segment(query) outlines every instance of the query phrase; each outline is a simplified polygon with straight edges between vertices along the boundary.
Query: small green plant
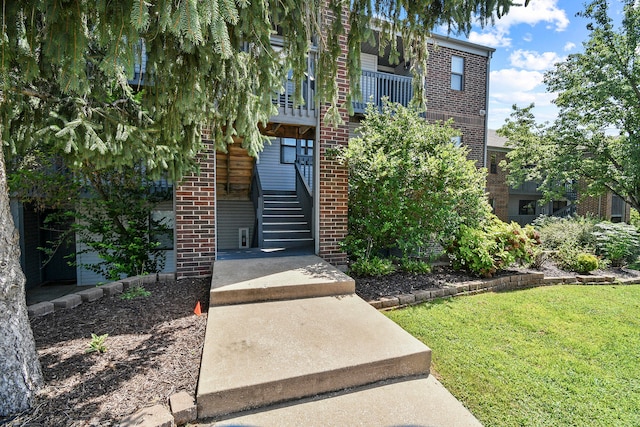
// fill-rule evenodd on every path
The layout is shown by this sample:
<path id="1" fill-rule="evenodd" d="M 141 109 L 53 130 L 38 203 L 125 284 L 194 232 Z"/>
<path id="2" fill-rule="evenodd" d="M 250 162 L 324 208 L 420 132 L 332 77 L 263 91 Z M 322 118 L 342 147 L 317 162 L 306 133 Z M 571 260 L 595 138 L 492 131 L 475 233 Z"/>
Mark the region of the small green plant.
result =
<path id="1" fill-rule="evenodd" d="M 585 274 L 597 269 L 599 265 L 599 260 L 595 255 L 587 253 L 579 253 L 576 258 L 574 267 L 574 271 L 580 273 Z"/>
<path id="2" fill-rule="evenodd" d="M 400 264 L 401 269 L 406 272 L 414 274 L 425 274 L 431 272 L 431 265 L 424 261 L 405 257 L 405 258 L 401 259 Z"/>
<path id="3" fill-rule="evenodd" d="M 95 352 L 102 353 L 106 352 L 107 348 L 105 342 L 108 337 L 108 334 L 101 335 L 97 335 L 93 333 L 91 335 L 91 341 L 88 348 L 85 351 L 85 353 L 93 353 Z"/>
<path id="4" fill-rule="evenodd" d="M 559 266 L 565 270 L 572 271 L 583 274 L 587 274 L 596 269 L 600 266 L 600 260 L 594 254 L 582 251 L 579 248 L 571 247 L 567 245 L 563 245 L 558 251 L 556 255 Z"/>
<path id="5" fill-rule="evenodd" d="M 395 268 L 391 260 L 377 257 L 373 257 L 369 259 L 360 259 L 352 263 L 349 268 L 349 272 L 354 275 L 360 277 L 369 276 L 381 276 L 388 275 L 394 272 Z"/>
<path id="6" fill-rule="evenodd" d="M 131 287 L 126 291 L 121 294 L 120 297 L 123 300 L 131 300 L 140 297 L 147 297 L 151 295 L 151 292 L 147 290 L 141 285 L 137 285 Z"/>

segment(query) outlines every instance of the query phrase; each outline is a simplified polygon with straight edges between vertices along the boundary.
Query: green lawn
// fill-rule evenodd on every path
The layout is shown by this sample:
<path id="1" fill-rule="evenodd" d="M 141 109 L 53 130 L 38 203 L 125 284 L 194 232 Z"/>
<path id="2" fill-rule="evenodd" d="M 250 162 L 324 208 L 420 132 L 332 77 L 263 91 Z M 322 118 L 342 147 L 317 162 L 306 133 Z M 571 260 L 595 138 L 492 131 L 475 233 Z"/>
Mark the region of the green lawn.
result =
<path id="1" fill-rule="evenodd" d="M 446 300 L 389 312 L 388 316 L 430 347 L 433 352 L 432 371 L 436 372 L 442 382 L 484 425 L 492 426 L 640 426 L 640 286 L 615 286 L 557 286 L 502 293 L 489 293 Z"/>

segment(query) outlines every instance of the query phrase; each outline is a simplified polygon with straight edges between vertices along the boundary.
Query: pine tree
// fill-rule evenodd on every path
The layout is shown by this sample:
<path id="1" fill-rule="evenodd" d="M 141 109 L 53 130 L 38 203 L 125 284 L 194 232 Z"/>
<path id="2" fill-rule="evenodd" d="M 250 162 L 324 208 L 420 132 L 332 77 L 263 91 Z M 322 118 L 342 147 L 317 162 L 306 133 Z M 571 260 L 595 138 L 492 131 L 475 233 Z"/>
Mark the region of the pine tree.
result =
<path id="1" fill-rule="evenodd" d="M 317 35 L 322 73 L 317 76 L 317 101 L 332 104 L 328 112 L 337 111 L 336 59 L 342 53 L 338 41 L 345 32 L 342 16 L 349 10 L 348 59 L 350 80 L 353 94 L 359 83 L 359 43 L 371 37 L 371 20 L 376 17 L 384 45 L 391 45 L 392 56 L 397 53 L 396 34 L 402 35 L 416 79 L 416 104 L 424 104 L 423 80 L 427 57 L 425 38 L 433 27 L 443 25 L 454 31 L 468 32 L 476 17 L 486 23 L 508 12 L 512 0 L 434 0 L 412 1 L 281 0 L 277 2 L 240 0 L 103 0 L 81 1 L 49 0 L 2 0 L 2 30 L 0 36 L 0 133 L 8 157 L 44 142 L 56 148 L 71 169 L 119 167 L 143 161 L 148 172 L 165 173 L 176 180 L 193 167 L 194 159 L 201 148 L 201 129 L 206 125 L 212 128 L 216 148 L 224 151 L 237 134 L 243 137 L 242 145 L 254 156 L 261 151 L 266 138 L 259 133 L 258 123 L 265 124 L 276 111 L 271 99 L 281 90 L 286 72 L 292 68 L 294 80 L 302 81 L 306 71 L 306 57 L 312 39 Z M 14 352 L 0 353 L 0 416 L 27 408 L 41 381 L 32 338 L 25 331 L 28 327 L 24 304 L 24 279 L 19 272 L 2 158 L 0 158 L 0 225 L 0 261 L 4 267 L 0 284 L 0 312 L 20 313 L 21 332 L 0 332 L 0 348 L 9 350 L 28 341 L 24 356 Z M 127 82 L 145 52 L 147 61 L 143 85 L 132 86 Z M 275 25 L 282 30 L 284 49 L 278 53 L 269 42 Z M 26 357 L 35 362 L 25 365 L 25 374 L 12 376 Z M 15 401 L 6 396 L 21 396 Z"/>

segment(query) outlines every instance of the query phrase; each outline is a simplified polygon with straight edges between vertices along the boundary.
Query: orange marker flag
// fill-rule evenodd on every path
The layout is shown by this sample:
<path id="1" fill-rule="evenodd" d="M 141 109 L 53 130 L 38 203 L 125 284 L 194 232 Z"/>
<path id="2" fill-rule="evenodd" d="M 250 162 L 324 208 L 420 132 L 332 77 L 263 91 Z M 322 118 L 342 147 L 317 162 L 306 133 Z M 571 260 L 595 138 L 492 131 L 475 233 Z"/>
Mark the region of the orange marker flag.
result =
<path id="1" fill-rule="evenodd" d="M 198 301 L 195 307 L 194 311 L 195 315 L 200 316 L 201 314 L 201 306 L 200 301 Z"/>

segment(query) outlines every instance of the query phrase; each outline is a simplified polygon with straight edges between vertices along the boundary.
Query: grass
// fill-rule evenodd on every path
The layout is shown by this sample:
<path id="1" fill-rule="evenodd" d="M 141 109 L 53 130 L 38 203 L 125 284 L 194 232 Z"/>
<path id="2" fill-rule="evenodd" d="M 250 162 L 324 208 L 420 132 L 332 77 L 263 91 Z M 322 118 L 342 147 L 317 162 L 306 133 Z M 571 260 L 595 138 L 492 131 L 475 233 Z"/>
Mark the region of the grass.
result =
<path id="1" fill-rule="evenodd" d="M 389 312 L 388 316 L 433 350 L 433 369 L 447 388 L 486 426 L 640 426 L 640 286 L 615 286 L 567 286 L 545 287 L 506 293 L 489 293 L 436 302 Z"/>

